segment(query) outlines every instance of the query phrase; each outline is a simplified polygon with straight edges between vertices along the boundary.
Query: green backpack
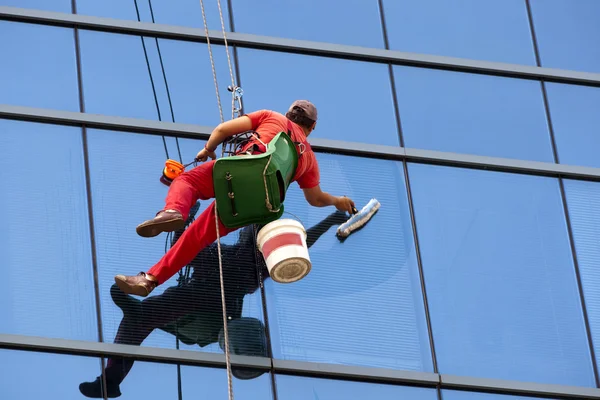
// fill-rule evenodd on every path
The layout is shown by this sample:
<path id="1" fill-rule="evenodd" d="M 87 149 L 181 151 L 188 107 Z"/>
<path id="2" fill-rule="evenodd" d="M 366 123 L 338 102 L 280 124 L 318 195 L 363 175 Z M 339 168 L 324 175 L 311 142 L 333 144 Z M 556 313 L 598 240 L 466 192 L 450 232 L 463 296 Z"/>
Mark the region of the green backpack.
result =
<path id="1" fill-rule="evenodd" d="M 280 132 L 269 142 L 265 153 L 253 155 L 237 155 L 219 159 L 215 162 L 213 171 L 214 189 L 219 216 L 223 224 L 229 228 L 237 228 L 253 224 L 266 224 L 280 218 L 284 211 L 284 201 L 286 192 L 295 174 L 298 164 L 298 153 L 295 144 L 286 132 Z"/>

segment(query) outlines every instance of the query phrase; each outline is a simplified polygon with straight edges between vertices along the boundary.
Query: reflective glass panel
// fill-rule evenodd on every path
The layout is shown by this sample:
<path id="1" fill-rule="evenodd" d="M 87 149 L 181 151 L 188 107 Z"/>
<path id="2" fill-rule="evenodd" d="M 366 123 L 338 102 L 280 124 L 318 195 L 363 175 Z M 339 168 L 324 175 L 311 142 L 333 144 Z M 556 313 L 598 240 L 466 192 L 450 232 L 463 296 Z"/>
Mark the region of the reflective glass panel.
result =
<path id="1" fill-rule="evenodd" d="M 209 55 L 207 45 L 198 43 L 160 39 L 159 43 L 176 122 L 215 126 L 221 122 Z M 219 91 L 224 120 L 231 120 L 232 112 L 231 102 L 232 94 L 227 90 L 227 86 L 232 85 L 224 46 L 211 45 L 219 86 Z M 161 107 L 164 120 L 168 111 Z M 231 62 L 234 63 L 233 52 L 230 47 Z M 248 97 L 252 97 L 256 95 L 251 92 Z M 162 72 L 159 79 L 163 80 Z"/>
<path id="2" fill-rule="evenodd" d="M 483 60 L 531 65 L 536 64 L 525 0 L 456 0 L 452 1 L 438 0 L 400 1 L 394 0 L 383 0 L 388 35 L 391 49 L 403 51 Z"/>
<path id="3" fill-rule="evenodd" d="M 355 0 L 345 1 L 343 5 L 335 1 L 329 1 L 309 0 L 299 3 L 271 0 L 262 0 L 250 2 L 243 0 L 233 0 L 233 7 L 236 31 L 246 33 L 295 39 L 370 47 L 384 48 L 383 34 L 379 9 L 377 0 Z"/>
<path id="4" fill-rule="evenodd" d="M 363 228 L 343 241 L 336 237 L 336 228 L 348 219 L 348 215 L 336 212 L 334 207 L 316 208 L 308 205 L 297 185 L 292 185 L 287 193 L 285 218 L 298 218 L 312 237 L 309 250 L 312 266 L 310 274 L 300 281 L 292 284 L 278 284 L 269 279 L 265 284 L 272 346 L 274 357 L 282 359 L 391 368 L 432 372 L 431 356 L 405 186 L 402 164 L 390 161 L 342 156 L 318 153 L 317 157 L 321 172 L 321 189 L 335 195 L 346 195 L 354 200 L 359 210 L 375 197 L 382 207 Z"/>
<path id="5" fill-rule="evenodd" d="M 71 13 L 71 0 L 0 0 L 0 6 L 7 6 L 40 10 L 50 11 L 54 11 L 66 13 Z"/>
<path id="6" fill-rule="evenodd" d="M 405 146 L 409 147 L 452 152 L 550 162 L 554 161 L 540 83 L 535 81 L 410 67 L 394 66 L 396 87 Z"/>
<path id="7" fill-rule="evenodd" d="M 598 284 L 600 280 L 600 247 L 597 242 L 600 235 L 600 183 L 564 179 L 564 183 L 566 200 L 572 228 L 574 242 L 586 305 L 588 318 L 596 357 L 600 354 L 600 288 Z"/>
<path id="8" fill-rule="evenodd" d="M 281 375 L 277 375 L 276 378 L 278 395 L 278 399 L 283 400 L 303 400 L 307 399 L 316 400 L 336 400 L 340 399 L 349 400 L 360 400 L 369 399 L 388 400 L 403 399 L 405 398 L 413 400 L 437 400 L 437 395 L 435 389 L 359 382 L 331 380 L 330 379 L 312 378 Z"/>
<path id="9" fill-rule="evenodd" d="M 566 69 L 590 72 L 600 72 L 600 48 L 597 41 L 600 36 L 600 26 L 597 19 L 600 14 L 600 3 L 596 0 L 530 0 L 533 18 L 542 66 L 546 67 Z"/>
<path id="10" fill-rule="evenodd" d="M 0 120 L 0 169 L 4 184 L 0 198 L 0 207 L 4 214 L 0 238 L 0 260 L 4 289 L 0 293 L 0 333 L 28 335 L 70 339 L 98 341 L 98 333 L 94 292 L 93 272 L 82 141 L 80 128 L 6 120 Z"/>
<path id="11" fill-rule="evenodd" d="M 580 386 L 595 386 L 590 355 L 558 181 L 543 177 L 416 164 L 409 164 L 409 172 L 418 234 L 439 371 L 446 374 Z"/>
<path id="12" fill-rule="evenodd" d="M 179 349 L 223 353 L 223 347 L 219 340 L 223 324 L 216 243 L 197 256 L 189 269 L 185 268 L 158 287 L 146 298 L 124 295 L 115 284 L 114 278 L 117 274 L 134 275 L 141 271 L 146 271 L 158 262 L 172 242 L 173 236 L 164 234 L 151 238 L 139 237 L 135 229 L 138 224 L 153 217 L 163 207 L 168 188 L 159 181 L 165 164 L 166 156 L 161 136 L 97 130 L 89 130 L 89 143 L 92 193 L 94 197 L 95 234 L 97 245 L 98 272 L 105 342 L 157 347 L 176 348 L 176 334 L 179 339 Z M 230 324 L 230 340 L 236 347 L 234 354 L 265 355 L 265 334 L 254 247 L 247 230 L 240 230 L 221 239 L 228 316 L 232 317 Z M 204 141 L 179 140 L 182 158 L 186 164 L 204 146 Z M 174 138 L 166 138 L 171 158 L 180 160 Z M 210 202 L 201 201 L 195 217 L 207 208 Z"/>
<path id="13" fill-rule="evenodd" d="M 494 394 L 463 391 L 453 390 L 441 390 L 441 399 L 444 400 L 528 400 L 543 399 L 539 397 L 530 397 L 511 395 Z M 549 398 L 545 398 L 549 400 Z"/>
<path id="14" fill-rule="evenodd" d="M 139 36 L 106 33 L 81 30 L 80 37 L 83 88 L 86 112 L 89 113 L 158 120 L 157 108 L 142 40 Z"/>
<path id="15" fill-rule="evenodd" d="M 88 379 L 89 375 L 98 376 L 101 372 L 101 363 L 98 358 L 26 351 L 21 351 L 0 349 L 0 377 L 0 397 L 4 399 L 34 400 L 45 399 L 81 399 L 82 396 L 78 388 L 80 383 Z"/>
<path id="16" fill-rule="evenodd" d="M 600 167 L 600 160 L 597 155 L 600 150 L 600 135 L 598 135 L 598 127 L 600 123 L 600 88 L 553 83 L 546 83 L 549 108 L 553 126 L 558 155 L 559 163 L 593 167 Z"/>
<path id="17" fill-rule="evenodd" d="M 134 1 L 108 0 L 99 1 L 93 0 L 77 0 L 77 14 L 132 20 L 138 20 L 138 15 L 141 22 L 152 22 L 154 16 L 154 23 L 204 28 L 200 1 L 194 0 L 179 0 L 175 2 L 167 0 L 138 0 Z M 222 28 L 217 1 L 204 1 L 205 14 L 209 29 L 221 31 Z M 230 30 L 227 0 L 220 0 L 226 30 Z"/>
<path id="18" fill-rule="evenodd" d="M 370 63 L 245 49 L 240 49 L 238 53 L 240 60 L 241 80 L 244 91 L 244 107 L 246 112 L 261 109 L 272 109 L 284 114 L 295 99 L 306 99 L 312 101 L 317 108 L 319 121 L 311 137 L 357 142 L 398 146 L 399 142 L 392 98 L 388 67 L 383 64 Z"/>
<path id="19" fill-rule="evenodd" d="M 73 30 L 51 26 L 4 21 L 0 21 L 0 37 L 11 40 L 0 40 L 0 53 L 2 57 L 0 64 L 0 103 L 41 108 L 47 108 L 72 111 L 79 111 L 79 99 L 77 83 L 77 76 Z"/>
<path id="20" fill-rule="evenodd" d="M 182 388 L 182 399 L 187 400 L 197 399 L 202 396 L 208 399 L 223 400 L 228 400 L 228 385 L 226 369 L 208 368 L 186 366 L 182 366 L 181 370 Z M 232 369 L 232 387 L 234 398 L 242 400 L 269 400 L 273 398 L 271 386 L 271 378 L 269 372 L 262 373 L 258 372 L 251 375 L 238 375 L 236 368 Z"/>
<path id="21" fill-rule="evenodd" d="M 134 20 L 138 21 L 138 11 L 140 14 L 141 20 L 147 22 L 151 22 L 148 4 L 148 0 L 123 1 L 121 0 L 105 0 L 101 1 L 91 0 L 76 0 L 77 14 L 120 19 Z"/>

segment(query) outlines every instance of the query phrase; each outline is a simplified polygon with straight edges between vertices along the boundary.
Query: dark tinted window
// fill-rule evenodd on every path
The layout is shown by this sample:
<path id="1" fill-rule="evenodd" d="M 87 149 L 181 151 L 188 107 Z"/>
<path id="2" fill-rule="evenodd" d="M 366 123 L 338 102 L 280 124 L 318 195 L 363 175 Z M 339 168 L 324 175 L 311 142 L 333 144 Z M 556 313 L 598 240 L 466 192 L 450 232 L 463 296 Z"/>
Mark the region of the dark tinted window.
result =
<path id="1" fill-rule="evenodd" d="M 540 83 L 535 81 L 417 68 L 395 66 L 396 85 L 405 146 L 442 151 L 552 162 L 554 161 Z"/>
<path id="2" fill-rule="evenodd" d="M 79 111 L 79 103 L 73 29 L 5 21 L 0 21 L 0 36 L 11 40 L 0 40 L 0 53 L 2 57 L 0 64 L 0 84 L 2 88 L 0 92 L 0 103 L 24 106 L 75 111 Z"/>
<path id="3" fill-rule="evenodd" d="M 244 92 L 244 106 L 246 112 L 264 108 L 272 109 L 284 114 L 295 99 L 306 99 L 312 101 L 318 109 L 319 120 L 316 128 L 311 137 L 377 144 L 398 145 L 399 141 L 394 113 L 387 65 L 362 62 L 333 59 L 246 49 L 239 49 L 241 81 Z"/>
<path id="4" fill-rule="evenodd" d="M 559 160 L 560 163 L 596 167 L 600 167 L 600 160 L 597 155 L 600 150 L 600 137 L 597 132 L 600 124 L 600 115 L 598 111 L 600 107 L 600 88 L 552 83 L 546 83 L 550 113 L 553 125 Z"/>
<path id="5" fill-rule="evenodd" d="M 354 200 L 359 210 L 375 197 L 382 207 L 367 225 L 342 242 L 335 236 L 336 228 L 348 219 L 348 215 L 338 215 L 333 207 L 315 208 L 308 205 L 297 185 L 293 184 L 287 194 L 285 218 L 299 219 L 306 229 L 317 234 L 318 240 L 309 248 L 312 267 L 310 274 L 299 282 L 285 285 L 268 280 L 265 285 L 274 358 L 308 361 L 360 365 L 422 371 L 433 371 L 431 356 L 405 186 L 402 164 L 390 161 L 318 154 L 322 189 L 336 196 L 346 195 Z"/>
<path id="6" fill-rule="evenodd" d="M 236 31 L 240 32 L 279 37 L 324 42 L 370 47 L 384 47 L 379 9 L 377 0 L 358 0 L 346 1 L 343 5 L 334 1 L 309 0 L 300 4 L 292 2 L 278 2 L 263 0 L 250 2 L 243 0 L 233 0 L 233 7 Z"/>
<path id="7" fill-rule="evenodd" d="M 0 120 L 0 169 L 5 180 L 0 199 L 0 207 L 5 214 L 0 235 L 0 250 L 5 290 L 0 291 L 0 333 L 4 333 L 96 341 L 98 337 L 88 214 L 81 133 L 79 128 L 4 120 Z"/>
<path id="8" fill-rule="evenodd" d="M 600 2 L 593 0 L 531 0 L 533 18 L 542 66 L 553 68 L 558 68 L 592 72 L 600 72 L 600 49 L 597 44 L 600 36 L 600 26 L 597 22 L 597 18 L 600 13 Z"/>
<path id="9" fill-rule="evenodd" d="M 525 1 L 520 0 L 459 0 L 450 2 L 443 0 L 430 0 L 408 1 L 383 0 L 388 34 L 391 48 L 395 50 L 501 62 L 536 65 Z"/>
<path id="10" fill-rule="evenodd" d="M 581 386 L 595 386 L 590 355 L 558 181 L 548 178 L 486 171 L 411 164 L 409 170 L 419 239 L 439 371 L 447 374 Z"/>
<path id="11" fill-rule="evenodd" d="M 574 241 L 581 278 L 594 346 L 596 359 L 600 353 L 599 339 L 600 331 L 600 288 L 598 284 L 600 280 L 600 248 L 597 243 L 600 236 L 600 183 L 570 180 L 564 180 L 566 199 L 572 227 Z"/>
<path id="12" fill-rule="evenodd" d="M 436 390 L 427 388 L 407 387 L 392 385 L 345 381 L 340 381 L 325 379 L 300 377 L 281 375 L 277 375 L 276 379 L 278 395 L 278 399 L 285 400 L 302 400 L 306 399 L 325 400 L 336 400 L 340 399 L 355 400 L 372 399 L 389 400 L 403 398 L 408 398 L 416 400 L 437 400 Z"/>

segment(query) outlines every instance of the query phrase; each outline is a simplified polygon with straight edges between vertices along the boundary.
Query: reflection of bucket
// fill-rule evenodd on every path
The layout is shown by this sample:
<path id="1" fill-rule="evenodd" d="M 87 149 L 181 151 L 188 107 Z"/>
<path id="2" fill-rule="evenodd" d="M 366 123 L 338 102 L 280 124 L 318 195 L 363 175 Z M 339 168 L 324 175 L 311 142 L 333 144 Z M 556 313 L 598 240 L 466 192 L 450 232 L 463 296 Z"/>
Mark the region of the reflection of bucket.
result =
<path id="1" fill-rule="evenodd" d="M 311 266 L 306 239 L 306 232 L 302 224 L 295 220 L 289 219 L 279 219 L 264 226 L 259 232 L 257 236 L 257 244 L 266 262 L 271 278 L 278 283 L 291 283 L 299 280 L 305 277 L 311 271 Z"/>

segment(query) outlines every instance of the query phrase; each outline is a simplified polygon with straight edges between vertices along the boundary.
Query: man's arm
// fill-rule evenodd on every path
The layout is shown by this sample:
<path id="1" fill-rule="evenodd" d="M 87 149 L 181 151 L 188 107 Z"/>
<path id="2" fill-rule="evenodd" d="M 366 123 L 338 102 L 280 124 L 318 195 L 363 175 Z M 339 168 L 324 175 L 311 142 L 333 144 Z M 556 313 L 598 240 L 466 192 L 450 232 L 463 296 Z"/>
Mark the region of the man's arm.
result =
<path id="1" fill-rule="evenodd" d="M 318 207 L 334 206 L 340 211 L 347 212 L 351 215 L 355 206 L 353 201 L 347 197 L 343 196 L 339 197 L 333 196 L 328 193 L 321 190 L 320 185 L 315 186 L 315 187 L 307 189 L 302 189 L 306 200 L 311 206 Z"/>
<path id="2" fill-rule="evenodd" d="M 215 151 L 220 144 L 229 137 L 248 131 L 252 129 L 252 124 L 251 119 L 247 116 L 243 116 L 224 122 L 218 125 L 212 132 L 208 140 L 204 149 L 202 149 L 195 158 L 201 161 L 205 161 L 209 156 L 214 159 L 216 156 Z"/>

